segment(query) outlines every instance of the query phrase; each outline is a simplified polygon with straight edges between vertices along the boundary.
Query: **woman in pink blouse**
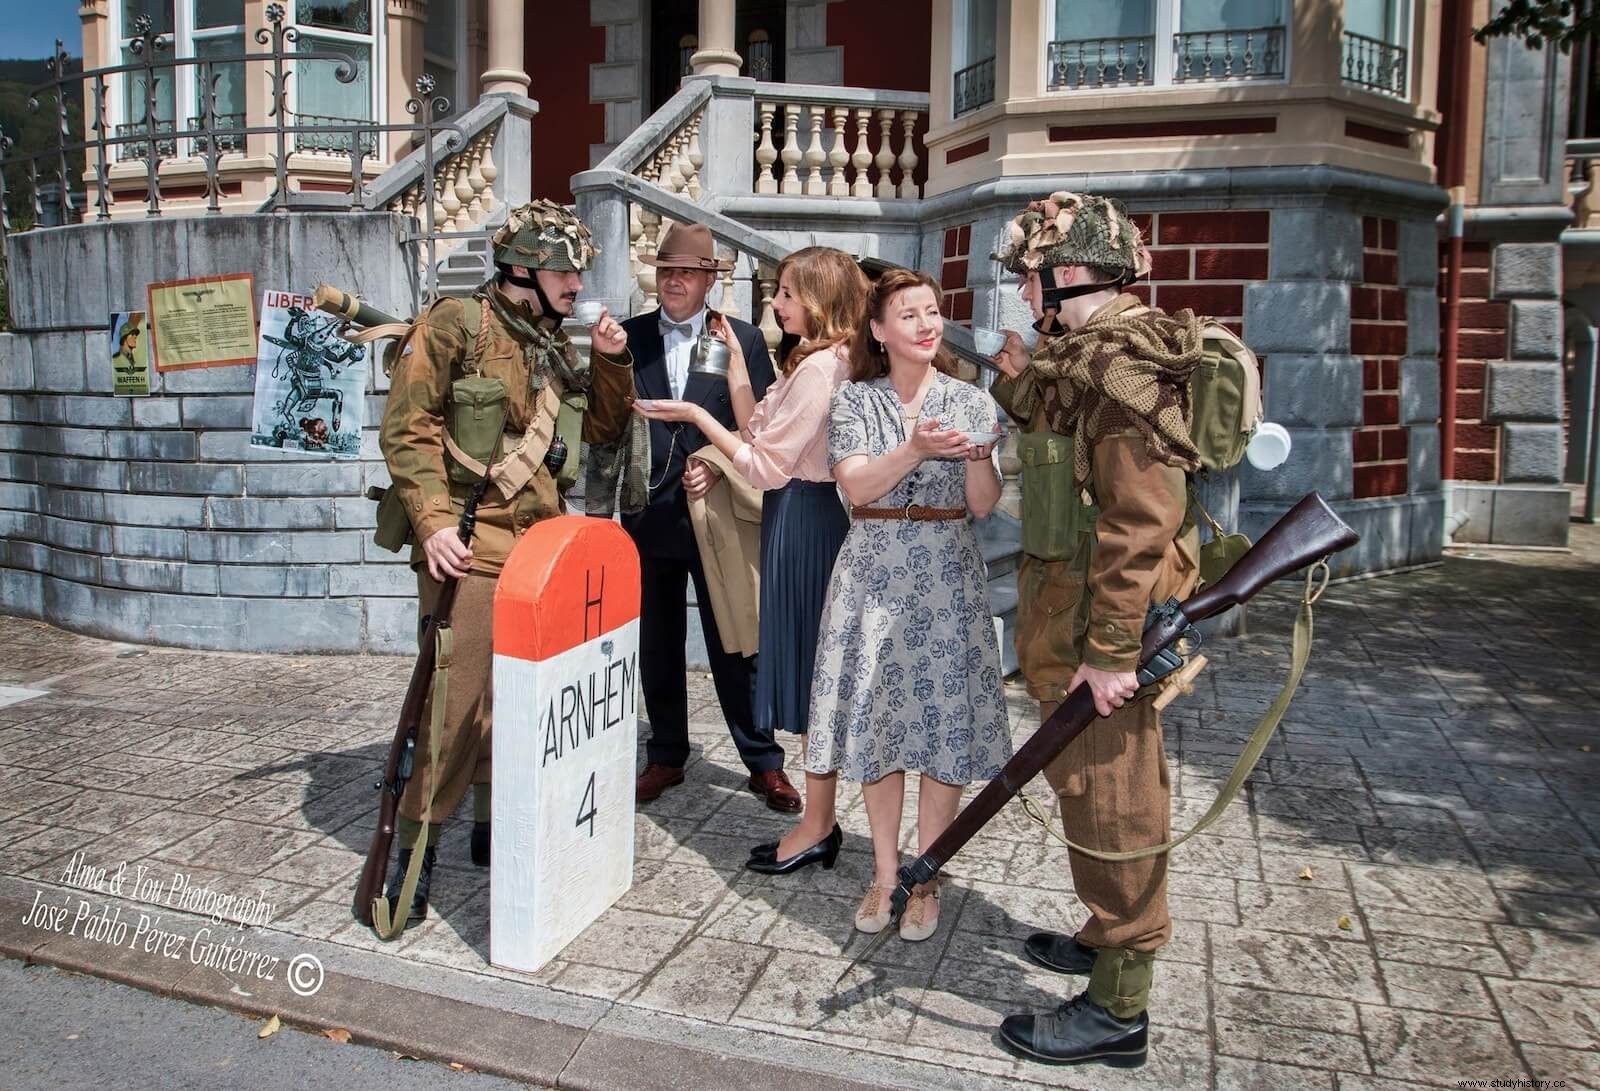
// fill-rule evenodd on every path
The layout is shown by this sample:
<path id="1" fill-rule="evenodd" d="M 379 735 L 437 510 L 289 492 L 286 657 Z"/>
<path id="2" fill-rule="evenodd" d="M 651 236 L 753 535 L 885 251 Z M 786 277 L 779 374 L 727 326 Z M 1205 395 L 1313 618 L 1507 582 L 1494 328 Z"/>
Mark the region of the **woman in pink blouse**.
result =
<path id="1" fill-rule="evenodd" d="M 847 344 L 862 321 L 869 284 L 853 259 L 841 250 L 811 246 L 791 254 L 779 265 L 774 314 L 785 333 L 801 340 L 780 363 L 780 375 L 756 405 L 737 340 L 727 339 L 731 353 L 728 384 L 739 434 L 724 429 L 704 407 L 685 401 L 635 402 L 636 410 L 650 419 L 691 422 L 754 486 L 767 490 L 763 503 L 759 640 L 754 711 L 757 727 L 806 733 L 818 628 L 833 563 L 850 525 L 828 465 L 828 424 L 832 394 L 848 378 Z M 831 869 L 843 839 L 834 817 L 836 774 L 806 775 L 806 804 L 800 824 L 778 843 L 756 846 L 748 866 L 755 870 L 782 874 L 818 861 Z"/>

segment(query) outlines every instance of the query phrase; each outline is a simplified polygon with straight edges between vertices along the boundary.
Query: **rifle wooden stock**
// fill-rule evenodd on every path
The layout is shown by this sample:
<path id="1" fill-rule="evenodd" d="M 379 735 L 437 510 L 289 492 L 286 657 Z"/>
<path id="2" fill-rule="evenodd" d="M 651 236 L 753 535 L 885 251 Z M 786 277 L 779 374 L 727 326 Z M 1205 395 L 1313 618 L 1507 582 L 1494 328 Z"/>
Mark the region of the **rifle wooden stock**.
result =
<path id="1" fill-rule="evenodd" d="M 380 791 L 379 818 L 356 886 L 351 912 L 364 926 L 373 926 L 373 900 L 381 894 L 397 822 L 398 805 L 412 770 L 404 768 L 407 751 L 412 750 L 413 764 L 423 716 L 432 686 L 439 629 L 449 626 L 459 582 L 458 577 L 446 577 L 433 612 L 427 617 L 419 635 L 418 654 L 386 760 L 382 779 L 376 786 Z M 476 519 L 476 511 L 489 481 L 486 476 L 467 499 L 458 529 L 462 541 L 470 545 Z"/>
<path id="2" fill-rule="evenodd" d="M 401 776 L 407 750 L 415 748 L 434 672 L 438 630 L 448 625 L 459 583 L 457 578 L 449 576 L 444 585 L 434 612 L 429 617 L 419 636 L 419 650 L 386 760 L 382 779 L 376 786 L 380 791 L 379 818 L 358 881 L 352 905 L 352 913 L 364 925 L 372 927 L 373 900 L 381 894 L 396 827 L 399 802 L 408 778 Z"/>
<path id="3" fill-rule="evenodd" d="M 1148 626 L 1143 635 L 1141 667 L 1174 642 L 1188 626 L 1248 600 L 1269 583 L 1355 544 L 1360 538 L 1313 492 L 1285 514 L 1233 567 L 1223 579 L 1186 600 L 1175 613 L 1169 613 Z M 960 812 L 947 830 L 915 861 L 900 871 L 901 882 L 891 897 L 896 920 L 912 885 L 929 881 L 963 847 L 1036 775 L 1095 719 L 1097 715 L 1089 687 L 1080 684 L 1027 741 L 989 784 Z"/>

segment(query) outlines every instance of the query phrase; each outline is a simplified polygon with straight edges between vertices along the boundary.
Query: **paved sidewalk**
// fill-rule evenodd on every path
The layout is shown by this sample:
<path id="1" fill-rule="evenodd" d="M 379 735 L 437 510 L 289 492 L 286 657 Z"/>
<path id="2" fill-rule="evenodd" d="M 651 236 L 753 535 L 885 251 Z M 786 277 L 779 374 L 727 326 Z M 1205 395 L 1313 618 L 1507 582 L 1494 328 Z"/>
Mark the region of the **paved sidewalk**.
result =
<path id="1" fill-rule="evenodd" d="M 1333 586 L 1319 607 L 1315 656 L 1300 697 L 1244 796 L 1214 829 L 1176 852 L 1170 891 L 1177 932 L 1157 971 L 1151 1063 L 1142 1071 L 1060 1070 L 1011 1060 L 990 1039 L 1004 1012 L 1056 1004 L 1076 982 L 1034 968 L 1019 956 L 1020 939 L 1036 927 L 1070 927 L 1080 916 L 1062 852 L 1013 807 L 951 865 L 939 935 L 919 946 L 890 940 L 873 967 L 835 994 L 831 981 L 862 943 L 850 920 L 870 873 L 866 820 L 858 791 L 840 801 L 847 843 L 838 868 L 777 879 L 742 872 L 747 847 L 786 828 L 748 792 L 706 679 L 690 679 L 697 756 L 685 783 L 639 813 L 634 889 L 535 977 L 487 966 L 487 872 L 469 866 L 461 815 L 444 835 L 433 918 L 388 947 L 351 922 L 348 899 L 373 820 L 374 780 L 410 663 L 396 659 L 202 654 L 109 643 L 14 619 L 0 619 L 0 889 L 5 899 L 4 950 L 51 952 L 49 932 L 20 947 L 13 908 L 68 898 L 59 885 L 76 852 L 89 867 L 144 866 L 157 877 L 273 905 L 267 929 L 227 933 L 239 947 L 312 950 L 344 981 L 381 982 L 575 1029 L 566 1056 L 619 1057 L 578 1077 L 558 1064 L 548 1082 L 680 1085 L 625 1043 L 656 1042 L 723 1065 L 762 1060 L 810 1089 L 846 1079 L 870 1085 L 1368 1089 L 1530 1077 L 1600 1087 L 1600 754 L 1600 681 L 1594 669 L 1600 636 L 1600 532 L 1574 526 L 1574 554 L 1459 553 L 1434 570 Z M 1283 585 L 1252 608 L 1249 637 L 1210 645 L 1211 666 L 1168 716 L 1177 830 L 1192 824 L 1211 801 L 1246 733 L 1281 681 L 1297 589 Z M 1030 702 L 1013 686 L 1011 712 L 1019 741 L 1035 726 Z M 207 920 L 165 908 L 161 927 L 194 937 Z M 135 979 L 125 949 L 106 941 L 103 973 Z M 323 993 L 329 1025 L 360 1022 Z"/>

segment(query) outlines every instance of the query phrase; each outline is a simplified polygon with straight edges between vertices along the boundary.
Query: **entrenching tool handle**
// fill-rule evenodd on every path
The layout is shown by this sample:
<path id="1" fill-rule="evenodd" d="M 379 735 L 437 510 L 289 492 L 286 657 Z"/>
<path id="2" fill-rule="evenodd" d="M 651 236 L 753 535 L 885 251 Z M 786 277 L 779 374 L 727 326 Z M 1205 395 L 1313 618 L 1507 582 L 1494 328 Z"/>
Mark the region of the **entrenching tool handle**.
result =
<path id="1" fill-rule="evenodd" d="M 338 288 L 325 283 L 317 285 L 312 298 L 316 307 L 362 327 L 372 327 L 393 324 L 405 324 L 404 320 L 394 317 L 367 304 Z"/>
<path id="2" fill-rule="evenodd" d="M 1312 492 L 1285 514 L 1230 570 L 1222 580 L 1177 605 L 1169 604 L 1143 632 L 1141 669 L 1194 624 L 1248 600 L 1267 584 L 1355 544 L 1360 537 L 1330 509 L 1320 496 Z M 892 898 L 890 929 L 896 925 L 913 885 L 931 880 L 1009 801 L 1095 719 L 1097 714 L 1089 687 L 1080 684 L 955 819 L 927 851 L 899 872 L 900 881 Z"/>

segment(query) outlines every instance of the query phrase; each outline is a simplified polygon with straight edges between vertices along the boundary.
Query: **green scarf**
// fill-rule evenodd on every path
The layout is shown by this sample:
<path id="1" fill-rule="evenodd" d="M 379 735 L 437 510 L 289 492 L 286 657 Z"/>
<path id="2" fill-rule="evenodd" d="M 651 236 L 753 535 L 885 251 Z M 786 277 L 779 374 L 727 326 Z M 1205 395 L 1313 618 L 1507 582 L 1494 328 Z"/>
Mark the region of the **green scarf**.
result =
<path id="1" fill-rule="evenodd" d="M 1041 409 L 1051 430 L 1083 440 L 1075 444 L 1075 478 L 1080 485 L 1089 481 L 1092 446 L 1102 438 L 1136 426 L 1144 435 L 1151 458 L 1192 472 L 1198 468 L 1198 454 L 1190 437 L 1189 378 L 1203 357 L 1202 320 L 1187 308 L 1169 316 L 1145 305 L 1136 297 L 1125 293 L 1096 311 L 1082 327 L 1045 341 L 1015 384 L 1013 406 L 1020 420 L 1028 420 Z"/>

